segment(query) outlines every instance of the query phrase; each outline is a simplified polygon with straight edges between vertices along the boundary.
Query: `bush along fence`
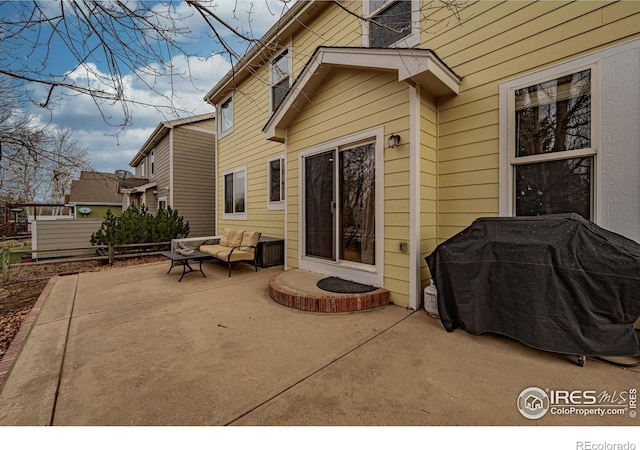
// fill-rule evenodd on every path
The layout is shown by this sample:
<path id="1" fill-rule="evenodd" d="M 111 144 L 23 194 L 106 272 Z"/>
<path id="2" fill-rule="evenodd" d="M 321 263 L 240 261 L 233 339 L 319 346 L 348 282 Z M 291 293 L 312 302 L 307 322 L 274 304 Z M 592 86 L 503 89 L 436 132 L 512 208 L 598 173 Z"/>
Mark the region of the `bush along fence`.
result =
<path id="1" fill-rule="evenodd" d="M 10 278 L 10 272 L 12 267 L 22 267 L 31 265 L 44 264 L 76 262 L 95 260 L 101 260 L 112 266 L 115 259 L 154 255 L 159 254 L 161 251 L 170 250 L 171 241 L 167 242 L 160 242 L 133 244 L 119 244 L 95 245 L 84 247 L 62 248 L 56 249 L 38 250 L 34 249 L 6 248 L 2 248 L 2 278 L 3 282 L 8 282 Z M 95 253 L 87 256 L 58 258 L 54 257 L 47 258 L 45 254 L 56 252 L 84 251 L 91 250 Z M 38 260 L 33 261 L 32 254 L 38 254 Z M 15 260 L 20 262 L 11 262 Z"/>

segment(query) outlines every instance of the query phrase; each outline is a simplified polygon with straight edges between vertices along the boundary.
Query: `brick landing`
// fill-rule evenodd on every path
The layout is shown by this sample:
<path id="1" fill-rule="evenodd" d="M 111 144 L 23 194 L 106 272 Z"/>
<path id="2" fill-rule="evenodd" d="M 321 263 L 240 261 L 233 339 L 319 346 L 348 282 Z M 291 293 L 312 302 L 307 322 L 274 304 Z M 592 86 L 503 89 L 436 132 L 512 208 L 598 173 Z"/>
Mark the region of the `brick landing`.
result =
<path id="1" fill-rule="evenodd" d="M 386 289 L 380 288 L 371 292 L 359 294 L 341 294 L 325 291 L 318 288 L 316 283 L 327 275 L 324 275 L 297 270 L 289 270 L 276 275 L 269 281 L 269 292 L 270 298 L 281 305 L 305 311 L 315 312 L 336 313 L 361 311 L 389 304 L 390 293 Z"/>

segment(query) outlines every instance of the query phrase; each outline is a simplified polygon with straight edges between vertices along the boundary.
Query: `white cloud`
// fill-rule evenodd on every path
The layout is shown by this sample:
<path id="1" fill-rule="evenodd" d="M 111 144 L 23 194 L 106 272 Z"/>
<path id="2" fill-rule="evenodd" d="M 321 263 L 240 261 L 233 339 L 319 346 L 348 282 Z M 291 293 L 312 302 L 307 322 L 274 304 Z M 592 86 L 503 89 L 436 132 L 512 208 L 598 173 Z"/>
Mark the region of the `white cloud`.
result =
<path id="1" fill-rule="evenodd" d="M 72 97 L 63 97 L 56 107 L 51 118 L 53 126 L 71 128 L 77 143 L 88 150 L 91 155 L 92 165 L 96 170 L 111 172 L 117 169 L 128 168 L 128 163 L 144 143 L 159 122 L 213 111 L 212 107 L 203 101 L 205 93 L 231 68 L 221 55 L 213 55 L 205 61 L 195 58 L 174 57 L 172 64 L 177 75 L 172 78 L 164 77 L 154 79 L 148 75 L 141 75 L 142 79 L 132 75 L 125 76 L 121 81 L 127 97 L 134 102 L 127 105 L 133 122 L 120 133 L 118 126 L 124 119 L 121 104 L 110 102 L 102 102 L 99 110 L 92 97 L 86 95 L 76 95 Z M 89 71 L 79 69 L 69 74 L 69 78 L 81 84 L 111 92 L 113 89 L 99 81 L 108 75 L 99 71 L 94 65 Z M 105 124 L 105 120 L 114 125 L 110 126 Z M 141 69 L 139 73 L 147 73 Z M 152 88 L 146 85 L 145 80 Z"/>
<path id="2" fill-rule="evenodd" d="M 192 48 L 210 56 L 204 60 L 193 57 L 176 56 L 171 60 L 174 77 L 157 77 L 152 74 L 154 67 L 138 68 L 136 74 L 125 74 L 121 81 L 126 98 L 135 101 L 128 105 L 132 123 L 118 133 L 118 127 L 124 119 L 121 104 L 113 102 L 99 102 L 100 109 L 89 95 L 74 95 L 68 92 L 56 104 L 52 114 L 39 112 L 42 122 L 51 122 L 52 126 L 70 128 L 73 132 L 75 141 L 90 152 L 93 167 L 98 171 L 112 172 L 117 169 L 129 169 L 128 164 L 160 121 L 213 111 L 212 107 L 203 101 L 203 97 L 230 69 L 229 61 L 221 54 L 223 50 L 216 41 L 208 37 L 208 27 L 195 9 L 184 2 L 170 2 L 171 13 L 184 18 L 183 24 L 198 41 Z M 217 2 L 204 2 L 218 15 L 241 33 L 248 33 L 250 29 L 255 37 L 262 36 L 291 5 L 280 0 L 221 0 Z M 90 70 L 78 69 L 68 75 L 69 79 L 81 85 L 112 92 L 114 88 L 104 83 L 111 77 L 92 64 Z M 232 32 L 222 29 L 223 36 L 229 37 Z M 167 4 L 155 6 L 167 9 Z M 34 98 L 45 98 L 45 94 Z M 106 125 L 105 120 L 114 126 Z"/>

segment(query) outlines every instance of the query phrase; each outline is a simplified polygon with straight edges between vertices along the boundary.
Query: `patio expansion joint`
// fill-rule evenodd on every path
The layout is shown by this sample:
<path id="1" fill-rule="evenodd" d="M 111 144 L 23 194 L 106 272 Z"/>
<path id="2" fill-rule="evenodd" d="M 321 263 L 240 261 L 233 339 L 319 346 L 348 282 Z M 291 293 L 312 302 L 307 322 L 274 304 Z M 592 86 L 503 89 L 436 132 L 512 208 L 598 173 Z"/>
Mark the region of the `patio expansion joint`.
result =
<path id="1" fill-rule="evenodd" d="M 300 384 L 333 365 L 361 348 L 370 342 L 388 332 L 416 313 L 413 309 L 410 313 L 375 334 L 346 352 L 301 378 L 272 396 L 249 409 L 243 413 L 223 424 L 225 426 L 233 425 L 236 422 L 246 416 L 271 402 Z"/>
<path id="2" fill-rule="evenodd" d="M 79 282 L 79 278 L 76 278 L 76 281 L 73 294 L 73 298 L 70 312 L 67 323 L 67 327 L 61 360 L 60 363 L 57 382 L 49 421 L 49 426 L 53 426 L 55 418 L 56 411 L 61 385 L 68 345 L 71 325 L 71 322 L 74 316 L 74 312 L 77 298 L 77 294 Z"/>

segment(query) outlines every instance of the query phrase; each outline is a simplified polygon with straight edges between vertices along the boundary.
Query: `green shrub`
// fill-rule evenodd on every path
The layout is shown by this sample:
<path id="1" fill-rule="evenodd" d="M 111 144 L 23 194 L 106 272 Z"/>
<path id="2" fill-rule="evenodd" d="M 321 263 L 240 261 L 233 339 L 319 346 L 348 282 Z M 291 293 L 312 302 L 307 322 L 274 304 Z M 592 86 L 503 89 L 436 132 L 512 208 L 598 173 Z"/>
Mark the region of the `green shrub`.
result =
<path id="1" fill-rule="evenodd" d="M 112 245 L 167 242 L 172 239 L 188 237 L 189 232 L 189 223 L 184 221 L 183 216 L 179 216 L 177 211 L 170 208 L 158 211 L 156 215 L 149 214 L 147 207 L 143 205 L 140 210 L 133 206 L 124 211 L 119 217 L 114 215 L 108 210 L 100 229 L 92 235 L 90 241 L 92 245 Z"/>

